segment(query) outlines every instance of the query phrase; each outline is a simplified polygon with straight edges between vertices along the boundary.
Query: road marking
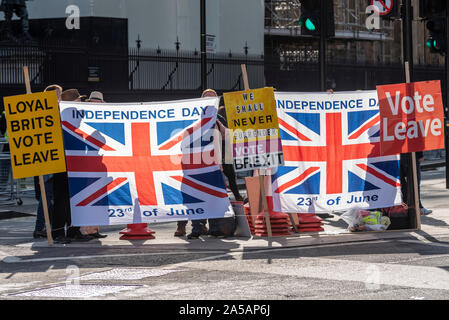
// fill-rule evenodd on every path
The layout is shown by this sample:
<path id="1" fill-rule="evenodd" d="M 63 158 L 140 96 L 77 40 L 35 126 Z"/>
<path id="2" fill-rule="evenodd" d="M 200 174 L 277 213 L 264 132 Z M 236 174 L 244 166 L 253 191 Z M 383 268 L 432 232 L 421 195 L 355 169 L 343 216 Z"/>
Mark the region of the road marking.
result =
<path id="1" fill-rule="evenodd" d="M 428 289 L 449 290 L 449 279 L 448 272 L 438 267 L 434 267 L 380 263 L 373 263 L 349 260 L 303 257 L 298 257 L 295 261 L 294 265 L 288 262 L 292 260 L 288 258 L 282 259 L 271 259 L 271 263 L 266 263 L 266 258 L 244 260 L 238 266 L 239 272 L 246 272 L 251 273 L 255 270 L 260 270 L 260 264 L 264 262 L 263 273 L 277 275 L 293 276 L 303 278 L 312 278 L 326 280 L 359 282 L 373 284 L 373 278 L 379 290 L 384 286 L 395 286 Z M 206 261 L 204 258 L 202 262 L 197 259 L 194 264 L 192 262 L 173 265 L 173 267 L 187 266 L 192 269 L 222 271 L 228 271 L 235 267 L 235 260 Z M 377 270 L 377 277 L 373 277 L 372 270 Z M 255 253 L 253 252 L 248 252 L 244 255 Z"/>
<path id="2" fill-rule="evenodd" d="M 133 257 L 137 256 L 141 257 L 144 256 L 171 255 L 201 254 L 218 253 L 222 253 L 225 251 L 181 251 L 177 252 L 162 252 L 146 253 L 124 254 L 95 255 L 75 256 L 52 257 L 46 258 L 23 259 L 13 256 L 9 256 L 1 252 L 0 253 L 0 261 L 7 263 L 25 263 L 40 262 L 55 261 L 74 260 L 78 260 L 100 258 L 105 258 L 128 257 Z"/>

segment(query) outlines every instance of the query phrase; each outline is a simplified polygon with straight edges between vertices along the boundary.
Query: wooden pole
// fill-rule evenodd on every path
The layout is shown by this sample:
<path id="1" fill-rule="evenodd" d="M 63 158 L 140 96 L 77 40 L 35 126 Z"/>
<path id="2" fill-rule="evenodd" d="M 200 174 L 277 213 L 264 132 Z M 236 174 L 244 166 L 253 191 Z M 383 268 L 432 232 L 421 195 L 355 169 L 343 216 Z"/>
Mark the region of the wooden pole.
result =
<path id="1" fill-rule="evenodd" d="M 418 191 L 417 170 L 416 158 L 416 154 L 417 153 L 413 152 L 411 153 L 412 161 L 413 183 L 414 199 L 415 215 L 415 219 L 416 229 L 421 229 L 421 220 L 419 202 L 419 198 L 420 196 Z M 405 63 L 406 83 L 410 83 L 410 68 L 409 63 L 407 60 Z"/>
<path id="2" fill-rule="evenodd" d="M 264 174 L 259 170 L 257 170 L 259 174 L 260 193 L 262 201 L 262 205 L 264 210 L 264 216 L 267 229 L 268 237 L 270 238 L 272 237 L 272 233 L 271 224 L 269 213 L 268 206 L 265 193 L 265 184 L 264 182 L 265 178 L 265 174 Z M 242 75 L 244 83 L 244 86 L 245 90 L 250 90 L 248 78 L 247 73 L 246 66 L 245 64 L 241 64 Z"/>
<path id="3" fill-rule="evenodd" d="M 51 226 L 49 216 L 47 199 L 46 194 L 44 181 L 44 177 L 40 174 L 39 179 L 39 180 L 41 195 L 42 202 L 44 214 L 46 228 L 47 238 L 49 246 L 53 246 L 53 241 L 51 233 Z M 31 94 L 31 88 L 28 67 L 24 65 L 23 69 L 26 89 L 27 94 Z"/>

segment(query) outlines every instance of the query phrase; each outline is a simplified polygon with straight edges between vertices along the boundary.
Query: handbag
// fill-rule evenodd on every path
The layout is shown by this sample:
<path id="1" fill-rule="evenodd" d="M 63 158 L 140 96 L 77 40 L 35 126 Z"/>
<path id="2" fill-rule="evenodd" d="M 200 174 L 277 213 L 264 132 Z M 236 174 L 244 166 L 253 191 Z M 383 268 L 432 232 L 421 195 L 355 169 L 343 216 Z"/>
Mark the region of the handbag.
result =
<path id="1" fill-rule="evenodd" d="M 385 208 L 383 208 L 382 211 L 384 214 L 388 216 L 391 222 L 390 227 L 389 225 L 388 230 L 392 230 L 409 229 L 410 227 L 410 220 L 407 209 L 406 209 L 400 205 L 391 207 Z"/>

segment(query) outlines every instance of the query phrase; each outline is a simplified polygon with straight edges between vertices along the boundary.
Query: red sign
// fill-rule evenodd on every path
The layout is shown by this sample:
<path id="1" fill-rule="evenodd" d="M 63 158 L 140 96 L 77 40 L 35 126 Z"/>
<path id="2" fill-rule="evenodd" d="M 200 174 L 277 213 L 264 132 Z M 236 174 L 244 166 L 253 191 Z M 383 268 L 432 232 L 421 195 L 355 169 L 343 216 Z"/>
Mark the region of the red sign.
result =
<path id="1" fill-rule="evenodd" d="M 441 91 L 440 81 L 427 81 L 421 82 L 377 86 L 381 124 L 381 142 L 380 151 L 382 155 L 388 155 L 421 151 L 439 149 L 444 149 L 444 115 Z"/>
<path id="2" fill-rule="evenodd" d="M 375 11 L 380 15 L 386 15 L 392 11 L 394 4 L 393 0 L 371 0 L 370 4 L 375 7 Z"/>

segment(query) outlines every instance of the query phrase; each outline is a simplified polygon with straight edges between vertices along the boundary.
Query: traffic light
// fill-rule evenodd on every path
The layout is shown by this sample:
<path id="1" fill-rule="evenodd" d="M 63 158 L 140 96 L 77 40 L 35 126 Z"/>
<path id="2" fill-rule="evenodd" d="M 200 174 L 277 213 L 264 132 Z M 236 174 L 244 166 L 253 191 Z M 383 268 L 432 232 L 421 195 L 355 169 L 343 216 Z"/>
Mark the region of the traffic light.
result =
<path id="1" fill-rule="evenodd" d="M 426 46 L 429 48 L 431 53 L 438 53 L 443 54 L 447 52 L 447 38 L 446 17 L 447 1 L 437 0 L 422 0 L 420 2 L 419 13 L 420 17 L 427 20 L 426 27 L 429 32 L 429 37 L 426 42 Z"/>
<path id="2" fill-rule="evenodd" d="M 432 17 L 443 16 L 445 16 L 445 12 L 447 5 L 447 1 L 443 0 L 420 0 L 419 3 L 419 16 L 424 19 L 428 19 Z"/>
<path id="3" fill-rule="evenodd" d="M 430 31 L 430 37 L 426 40 L 426 45 L 430 50 L 431 53 L 438 53 L 442 54 L 447 52 L 446 29 L 446 18 L 433 18 L 428 20 L 426 24 L 426 28 Z"/>
<path id="4" fill-rule="evenodd" d="M 321 0 L 300 0 L 301 4 L 301 16 L 298 22 L 301 27 L 301 34 L 303 35 L 320 36 L 321 32 Z M 327 25 L 327 32 L 326 36 L 330 37 L 335 35 L 334 18 L 333 1 L 329 0 L 325 0 L 327 13 L 327 17 L 326 21 Z"/>

